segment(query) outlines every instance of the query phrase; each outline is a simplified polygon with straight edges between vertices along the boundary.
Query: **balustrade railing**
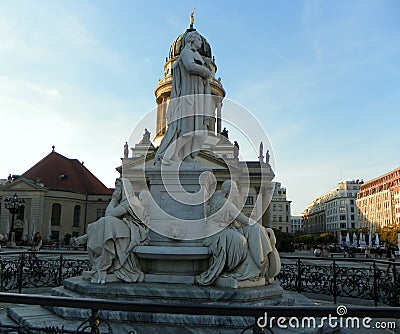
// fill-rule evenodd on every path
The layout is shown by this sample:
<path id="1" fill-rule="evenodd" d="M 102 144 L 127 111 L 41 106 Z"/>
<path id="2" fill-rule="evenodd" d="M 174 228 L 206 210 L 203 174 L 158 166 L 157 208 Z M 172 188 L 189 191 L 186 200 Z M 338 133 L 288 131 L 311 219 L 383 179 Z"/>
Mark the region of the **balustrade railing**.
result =
<path id="1" fill-rule="evenodd" d="M 304 293 L 313 293 L 331 296 L 335 304 L 339 297 L 359 298 L 372 301 L 377 305 L 381 304 L 400 306 L 400 263 L 380 260 L 356 259 L 340 259 L 286 256 L 282 256 L 282 269 L 277 278 L 284 289 Z M 81 275 L 85 271 L 90 270 L 91 266 L 86 252 L 76 251 L 42 251 L 38 254 L 27 251 L 21 252 L 0 252 L 0 292 L 24 292 L 27 288 L 44 287 L 55 287 L 63 284 L 64 279 Z"/>
<path id="2" fill-rule="evenodd" d="M 389 261 L 361 259 L 341 259 L 283 256 L 282 259 L 283 265 L 280 273 L 277 277 L 282 287 L 287 290 L 296 291 L 300 293 L 313 293 L 326 295 L 332 297 L 334 303 L 337 303 L 338 297 L 344 297 L 359 298 L 373 301 L 376 307 L 379 303 L 394 306 L 400 306 L 400 263 Z"/>
<path id="3" fill-rule="evenodd" d="M 83 271 L 90 270 L 91 266 L 86 252 L 80 252 L 68 251 L 62 252 L 42 251 L 38 253 L 29 251 L 23 251 L 19 252 L 0 252 L 0 292 L 13 291 L 23 292 L 26 288 L 51 287 L 55 287 L 63 284 L 64 279 L 81 275 Z"/>

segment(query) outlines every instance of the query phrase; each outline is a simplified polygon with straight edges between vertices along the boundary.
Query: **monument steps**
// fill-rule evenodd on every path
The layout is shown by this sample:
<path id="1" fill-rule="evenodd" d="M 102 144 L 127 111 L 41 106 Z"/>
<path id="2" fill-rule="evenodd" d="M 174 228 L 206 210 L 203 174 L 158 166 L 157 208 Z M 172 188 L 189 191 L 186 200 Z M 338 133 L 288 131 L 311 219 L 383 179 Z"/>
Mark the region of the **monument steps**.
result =
<path id="1" fill-rule="evenodd" d="M 63 287 L 54 288 L 51 293 L 56 296 L 80 298 L 108 299 L 140 302 L 144 304 L 149 303 L 163 304 L 186 305 L 190 304 L 195 308 L 199 305 L 216 305 L 228 308 L 236 306 L 257 306 L 290 305 L 292 300 L 282 298 L 282 288 L 276 284 L 248 289 L 232 289 L 209 286 L 196 286 L 185 284 L 126 283 L 108 283 L 104 285 L 95 285 L 78 277 L 65 280 Z M 237 329 L 246 327 L 254 320 L 250 317 L 243 317 L 223 316 L 157 313 L 135 312 L 123 312 L 103 310 L 99 312 L 100 316 L 110 322 L 122 322 L 162 326 L 172 325 L 210 328 L 208 327 Z M 62 307 L 52 307 L 47 310 L 63 319 L 87 319 L 92 311 L 85 309 L 77 309 Z"/>

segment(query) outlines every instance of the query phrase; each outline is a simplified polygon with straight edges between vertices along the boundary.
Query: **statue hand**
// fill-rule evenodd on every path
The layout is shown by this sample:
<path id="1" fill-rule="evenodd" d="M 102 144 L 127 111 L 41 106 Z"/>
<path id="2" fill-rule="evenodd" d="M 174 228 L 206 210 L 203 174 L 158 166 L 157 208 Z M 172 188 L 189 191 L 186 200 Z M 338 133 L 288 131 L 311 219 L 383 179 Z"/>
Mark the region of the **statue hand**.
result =
<path id="1" fill-rule="evenodd" d="M 211 69 L 210 71 L 207 67 L 204 67 L 203 70 L 204 70 L 203 73 L 203 78 L 206 79 L 210 78 L 212 75 Z"/>
<path id="2" fill-rule="evenodd" d="M 250 218 L 249 219 L 249 225 L 253 225 L 257 223 L 256 221 Z"/>
<path id="3" fill-rule="evenodd" d="M 112 195 L 112 198 L 118 200 L 120 200 L 122 197 L 122 190 L 120 188 L 116 188 L 118 189 L 115 189 Z"/>
<path id="4" fill-rule="evenodd" d="M 205 63 L 207 67 L 211 69 L 212 59 L 210 58 L 205 58 Z"/>

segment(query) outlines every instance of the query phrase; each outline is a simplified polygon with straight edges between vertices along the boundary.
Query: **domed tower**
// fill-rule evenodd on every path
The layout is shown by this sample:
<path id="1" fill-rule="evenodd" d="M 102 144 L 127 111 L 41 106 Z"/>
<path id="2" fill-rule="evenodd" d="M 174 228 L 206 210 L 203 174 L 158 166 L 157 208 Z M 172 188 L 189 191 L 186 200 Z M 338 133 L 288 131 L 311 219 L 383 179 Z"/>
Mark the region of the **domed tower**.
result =
<path id="1" fill-rule="evenodd" d="M 154 143 L 156 147 L 159 145 L 165 133 L 167 125 L 166 115 L 172 87 L 172 66 L 178 58 L 185 44 L 185 38 L 188 33 L 196 30 L 193 26 L 194 22 L 193 13 L 191 13 L 190 20 L 190 24 L 189 28 L 175 39 L 170 48 L 169 54 L 164 65 L 164 77 L 158 81 L 155 93 L 157 106 L 156 135 L 154 139 Z M 212 59 L 211 64 L 213 76 L 210 83 L 211 93 L 213 96 L 213 104 L 215 112 L 214 122 L 211 122 L 211 126 L 209 130 L 217 133 L 221 133 L 221 115 L 222 101 L 225 96 L 225 91 L 223 88 L 220 78 L 216 79 L 215 74 L 217 70 L 212 54 L 210 45 L 204 37 L 200 35 L 202 40 L 202 45 L 199 51 L 200 55 L 204 58 L 208 58 Z"/>

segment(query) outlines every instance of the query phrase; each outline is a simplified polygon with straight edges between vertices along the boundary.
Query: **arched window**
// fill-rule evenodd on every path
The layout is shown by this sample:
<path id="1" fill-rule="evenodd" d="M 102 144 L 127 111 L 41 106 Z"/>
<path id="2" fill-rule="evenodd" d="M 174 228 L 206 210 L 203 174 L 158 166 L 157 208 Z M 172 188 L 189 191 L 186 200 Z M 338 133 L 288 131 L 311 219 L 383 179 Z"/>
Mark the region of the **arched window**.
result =
<path id="1" fill-rule="evenodd" d="M 75 227 L 79 227 L 80 222 L 80 218 L 81 206 L 79 205 L 75 205 L 74 209 L 73 222 L 73 226 Z"/>
<path id="2" fill-rule="evenodd" d="M 51 225 L 60 225 L 61 217 L 61 204 L 57 203 L 54 203 L 52 206 L 51 221 Z"/>

